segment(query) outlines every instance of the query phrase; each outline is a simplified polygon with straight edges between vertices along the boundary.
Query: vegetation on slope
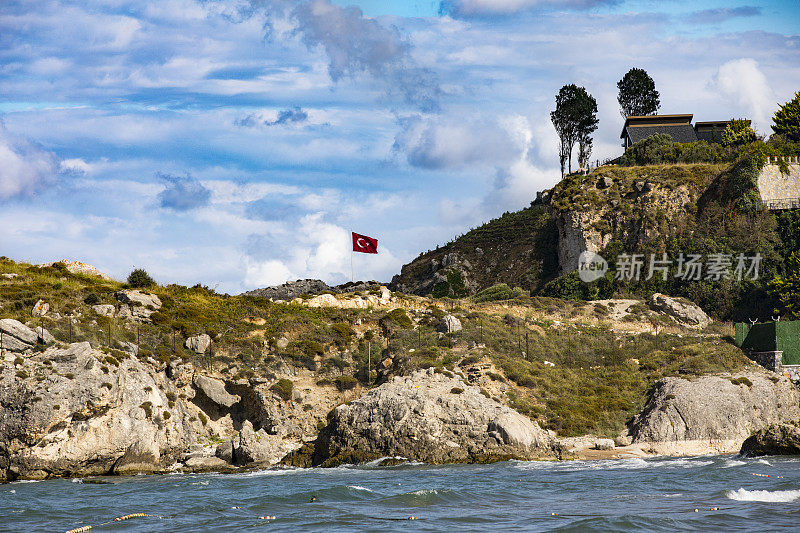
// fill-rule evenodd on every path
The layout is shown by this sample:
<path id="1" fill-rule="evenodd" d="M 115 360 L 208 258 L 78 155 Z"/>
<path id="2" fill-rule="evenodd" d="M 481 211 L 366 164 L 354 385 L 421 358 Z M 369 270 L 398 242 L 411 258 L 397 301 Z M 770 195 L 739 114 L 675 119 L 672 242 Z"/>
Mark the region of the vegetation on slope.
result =
<path id="1" fill-rule="evenodd" d="M 643 404 L 647 390 L 661 375 L 692 375 L 741 368 L 749 362 L 738 349 L 718 336 L 693 336 L 639 304 L 625 318 L 613 322 L 604 304 L 515 295 L 514 300 L 484 302 L 415 299 L 399 301 L 396 309 L 353 309 L 311 308 L 294 304 L 275 304 L 263 298 L 222 295 L 203 287 L 153 286 L 147 289 L 161 298 L 164 307 L 152 315 L 154 324 L 142 324 L 99 316 L 85 300 L 113 303 L 115 292 L 127 285 L 67 272 L 62 265 L 41 268 L 4 259 L 0 259 L 0 273 L 19 274 L 16 278 L 0 277 L 0 316 L 46 327 L 62 342 L 85 340 L 109 353 L 108 365 L 125 357 L 155 358 L 164 363 L 178 359 L 237 378 L 279 378 L 307 367 L 318 376 L 318 385 L 334 387 L 344 394 L 359 385 L 367 388 L 388 377 L 422 368 L 434 368 L 441 372 L 480 373 L 499 387 L 486 386 L 486 393 L 514 406 L 564 436 L 590 432 L 613 436 Z M 182 348 L 185 337 L 204 332 L 212 336 L 211 357 L 198 355 Z M 440 335 L 437 330 L 446 312 L 456 314 L 464 329 L 454 334 Z M 30 310 L 40 298 L 50 304 L 50 311 L 42 318 L 31 318 Z M 291 402 L 291 382 L 278 382 L 277 392 Z M 284 337 L 289 343 L 284 347 L 277 341 Z M 379 366 L 386 371 L 376 375 Z"/>

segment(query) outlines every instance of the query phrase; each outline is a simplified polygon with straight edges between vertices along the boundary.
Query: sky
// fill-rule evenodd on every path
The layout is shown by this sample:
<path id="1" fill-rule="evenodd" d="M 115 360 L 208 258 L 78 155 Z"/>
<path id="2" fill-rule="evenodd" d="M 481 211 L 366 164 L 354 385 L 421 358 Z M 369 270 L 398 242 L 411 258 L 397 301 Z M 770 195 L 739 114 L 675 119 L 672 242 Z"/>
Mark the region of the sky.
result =
<path id="1" fill-rule="evenodd" d="M 3 0 L 0 4 L 0 255 L 35 263 L 64 259 L 82 260 L 121 280 L 134 268 L 144 268 L 160 283 L 202 284 L 230 293 L 311 277 L 341 284 L 352 277 L 388 282 L 404 263 L 507 211 L 520 210 L 560 178 L 556 135 L 549 118 L 558 88 L 571 82 L 583 86 L 598 100 L 598 123 L 592 161 L 619 156 L 621 121 L 615 83 L 632 67 L 647 69 L 661 94 L 661 113 L 693 113 L 697 121 L 749 117 L 760 134 L 769 134 L 772 113 L 800 89 L 800 4 L 795 0 L 690 1 L 680 0 L 240 0 Z M 350 254 L 350 230 L 379 239 L 379 255 Z"/>

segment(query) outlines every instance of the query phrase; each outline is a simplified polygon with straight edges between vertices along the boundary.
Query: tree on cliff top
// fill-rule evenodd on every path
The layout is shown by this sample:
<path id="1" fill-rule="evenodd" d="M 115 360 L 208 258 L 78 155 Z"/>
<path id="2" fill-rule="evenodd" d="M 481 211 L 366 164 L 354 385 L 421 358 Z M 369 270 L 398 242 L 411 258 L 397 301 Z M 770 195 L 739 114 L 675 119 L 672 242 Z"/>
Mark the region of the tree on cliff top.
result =
<path id="1" fill-rule="evenodd" d="M 571 164 L 572 152 L 575 142 L 579 143 L 579 163 L 583 165 L 588 159 L 591 149 L 591 133 L 597 129 L 598 120 L 596 116 L 597 110 L 596 100 L 588 93 L 584 87 L 579 87 L 574 84 L 570 84 L 562 87 L 556 96 L 556 109 L 551 112 L 551 120 L 559 136 L 560 141 L 559 154 L 562 175 L 563 179 L 566 163 L 571 174 Z"/>
<path id="2" fill-rule="evenodd" d="M 780 106 L 773 116 L 773 124 L 772 128 L 775 133 L 794 143 L 800 143 L 800 92 L 796 92 L 793 99 Z"/>
<path id="3" fill-rule="evenodd" d="M 620 105 L 620 112 L 623 117 L 652 115 L 656 113 L 660 106 L 660 96 L 658 91 L 656 90 L 654 81 L 645 70 L 637 68 L 631 68 L 617 84 L 619 90 L 618 97 L 618 101 Z"/>

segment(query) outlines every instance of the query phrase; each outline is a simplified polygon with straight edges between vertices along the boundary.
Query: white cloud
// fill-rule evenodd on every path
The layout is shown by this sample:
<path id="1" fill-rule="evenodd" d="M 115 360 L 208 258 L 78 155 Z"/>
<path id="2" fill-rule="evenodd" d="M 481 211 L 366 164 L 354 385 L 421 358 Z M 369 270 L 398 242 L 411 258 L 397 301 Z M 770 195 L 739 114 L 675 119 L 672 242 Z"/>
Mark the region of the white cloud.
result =
<path id="1" fill-rule="evenodd" d="M 92 166 L 82 159 L 80 158 L 73 158 L 71 159 L 65 159 L 60 162 L 59 167 L 61 172 L 76 174 L 87 174 L 92 170 Z"/>
<path id="2" fill-rule="evenodd" d="M 442 0 L 440 4 L 440 10 L 456 16 L 468 17 L 473 16 L 496 15 L 509 15 L 526 10 L 542 8 L 577 9 L 587 9 L 599 5 L 615 4 L 622 0 Z"/>
<path id="3" fill-rule="evenodd" d="M 53 181 L 57 172 L 57 158 L 51 153 L 23 138 L 10 134 L 0 121 L 0 200 L 18 196 L 30 195 Z"/>
<path id="4" fill-rule="evenodd" d="M 718 70 L 711 82 L 712 86 L 737 106 L 736 111 L 746 114 L 746 118 L 750 118 L 757 129 L 763 133 L 769 131 L 770 117 L 775 108 L 775 95 L 766 77 L 760 69 L 757 61 L 750 58 L 744 58 L 725 62 Z M 727 118 L 740 118 L 738 117 L 724 117 Z"/>

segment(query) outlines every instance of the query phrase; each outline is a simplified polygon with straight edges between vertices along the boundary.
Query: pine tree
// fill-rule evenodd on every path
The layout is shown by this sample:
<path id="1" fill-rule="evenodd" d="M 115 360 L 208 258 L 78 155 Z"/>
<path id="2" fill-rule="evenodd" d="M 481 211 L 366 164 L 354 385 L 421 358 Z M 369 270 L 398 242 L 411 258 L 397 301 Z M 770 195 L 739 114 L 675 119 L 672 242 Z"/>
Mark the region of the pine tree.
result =
<path id="1" fill-rule="evenodd" d="M 772 129 L 777 134 L 792 142 L 800 143 L 800 92 L 796 92 L 793 99 L 780 106 L 773 116 L 773 124 Z"/>

